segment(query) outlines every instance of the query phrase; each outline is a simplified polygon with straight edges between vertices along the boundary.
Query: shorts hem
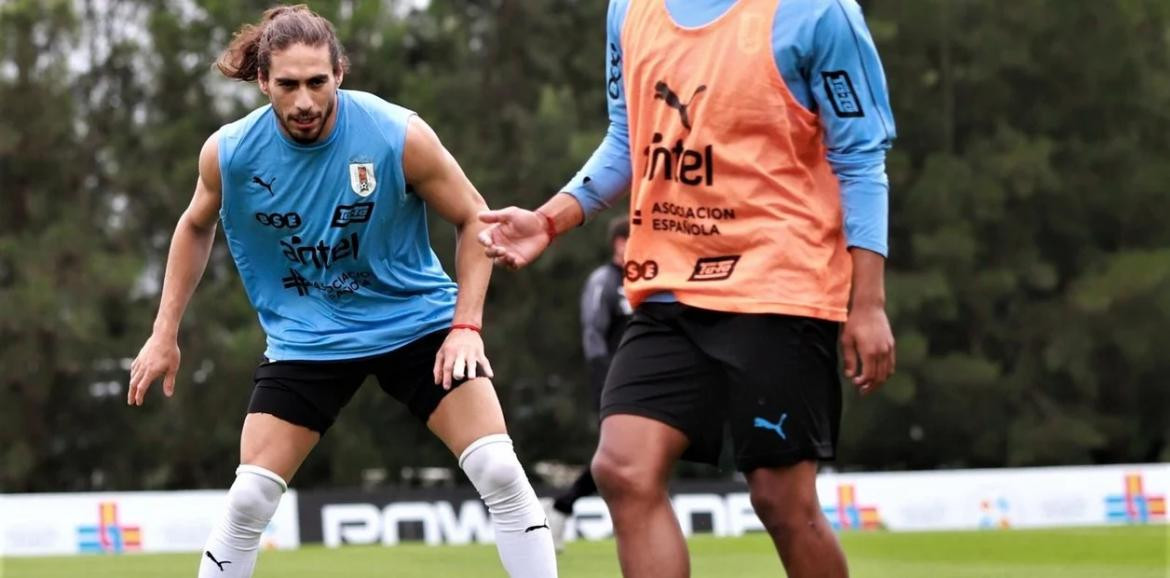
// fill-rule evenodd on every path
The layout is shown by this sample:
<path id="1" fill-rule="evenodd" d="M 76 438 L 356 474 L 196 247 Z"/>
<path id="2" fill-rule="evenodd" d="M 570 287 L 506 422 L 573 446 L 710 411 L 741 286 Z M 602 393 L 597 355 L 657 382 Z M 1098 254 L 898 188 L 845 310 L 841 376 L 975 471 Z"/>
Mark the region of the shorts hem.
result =
<path id="1" fill-rule="evenodd" d="M 735 458 L 735 466 L 737 471 L 746 473 L 759 468 L 782 467 L 791 466 L 804 461 L 834 461 L 835 453 L 831 447 L 821 446 L 814 446 L 809 448 L 801 448 L 789 451 L 769 453 Z"/>
<path id="2" fill-rule="evenodd" d="M 246 412 L 246 415 L 259 414 L 269 415 L 292 425 L 305 428 L 316 433 L 323 438 L 332 424 L 324 425 L 318 421 L 315 423 L 306 423 L 310 421 L 317 421 L 306 419 L 302 420 L 271 408 L 253 408 L 249 407 Z"/>

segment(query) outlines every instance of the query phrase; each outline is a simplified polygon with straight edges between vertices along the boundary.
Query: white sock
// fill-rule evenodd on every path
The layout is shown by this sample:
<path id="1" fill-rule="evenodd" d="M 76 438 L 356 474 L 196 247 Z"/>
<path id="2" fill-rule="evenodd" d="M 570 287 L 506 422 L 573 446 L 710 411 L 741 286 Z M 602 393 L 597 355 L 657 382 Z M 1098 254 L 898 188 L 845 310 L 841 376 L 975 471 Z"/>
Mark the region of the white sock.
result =
<path id="1" fill-rule="evenodd" d="M 511 578 L 551 578 L 557 576 L 556 559 L 552 538 L 544 512 L 514 452 L 511 439 L 505 434 L 494 434 L 476 440 L 460 455 L 459 464 L 478 491 L 491 516 L 499 554 L 505 569 Z"/>
<path id="2" fill-rule="evenodd" d="M 261 535 L 271 519 L 287 486 L 284 480 L 275 473 L 257 466 L 242 465 L 236 470 L 237 477 L 228 494 L 228 506 L 224 517 L 212 532 L 201 555 L 198 578 L 251 578 L 256 561 Z"/>

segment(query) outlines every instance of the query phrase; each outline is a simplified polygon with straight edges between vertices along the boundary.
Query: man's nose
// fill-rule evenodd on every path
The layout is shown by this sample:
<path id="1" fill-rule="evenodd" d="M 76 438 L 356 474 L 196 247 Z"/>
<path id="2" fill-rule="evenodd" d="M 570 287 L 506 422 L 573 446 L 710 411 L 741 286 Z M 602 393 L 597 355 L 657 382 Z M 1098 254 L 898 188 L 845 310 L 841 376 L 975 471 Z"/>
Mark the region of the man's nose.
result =
<path id="1" fill-rule="evenodd" d="M 294 105 L 298 113 L 307 113 L 313 109 L 313 102 L 310 96 L 307 88 L 303 88 L 297 91 L 296 98 L 294 102 Z"/>

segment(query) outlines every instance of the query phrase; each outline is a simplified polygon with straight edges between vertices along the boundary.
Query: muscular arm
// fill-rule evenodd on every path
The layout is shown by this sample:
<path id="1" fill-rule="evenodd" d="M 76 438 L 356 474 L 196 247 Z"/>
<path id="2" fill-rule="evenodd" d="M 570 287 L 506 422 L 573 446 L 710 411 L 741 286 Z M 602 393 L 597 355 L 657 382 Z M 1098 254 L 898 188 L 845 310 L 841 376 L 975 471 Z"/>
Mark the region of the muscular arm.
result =
<path id="1" fill-rule="evenodd" d="M 213 243 L 222 201 L 221 182 L 218 155 L 218 135 L 212 135 L 205 143 L 200 153 L 198 163 L 199 175 L 191 203 L 181 216 L 175 229 L 168 256 L 159 310 L 154 325 L 154 334 L 169 338 L 176 338 L 181 319 L 205 270 Z"/>
<path id="2" fill-rule="evenodd" d="M 127 397 L 128 405 L 142 405 L 150 385 L 161 376 L 165 395 L 173 395 L 180 358 L 177 335 L 181 319 L 205 270 L 214 239 L 222 197 L 218 155 L 218 135 L 212 135 L 205 143 L 200 153 L 198 163 L 199 175 L 191 203 L 181 216 L 174 232 L 168 256 L 159 308 L 152 333 L 131 365 L 131 375 Z"/>
<path id="3" fill-rule="evenodd" d="M 445 149 L 432 129 L 420 118 L 412 116 L 406 132 L 403 165 L 406 180 L 423 200 L 445 220 L 455 225 L 458 231 L 456 254 L 456 278 L 459 286 L 453 323 L 482 326 L 483 306 L 493 263 L 477 248 L 476 237 L 487 226 L 476 217 L 487 209 L 486 202 L 470 182 L 452 155 Z M 482 366 L 482 375 L 492 377 L 492 370 L 483 350 L 483 342 L 476 333 L 465 331 L 451 331 L 437 355 L 433 370 L 435 382 L 449 389 L 455 380 L 478 377 L 478 368 Z"/>
<path id="4" fill-rule="evenodd" d="M 434 131 L 419 117 L 411 117 L 406 134 L 403 166 L 407 181 L 422 199 L 445 220 L 455 225 L 457 229 L 456 277 L 459 286 L 454 323 L 481 325 L 484 301 L 493 263 L 485 257 L 476 244 L 476 235 L 487 226 L 476 219 L 478 213 L 487 210 L 486 202 L 465 175 L 455 159 L 443 146 Z"/>

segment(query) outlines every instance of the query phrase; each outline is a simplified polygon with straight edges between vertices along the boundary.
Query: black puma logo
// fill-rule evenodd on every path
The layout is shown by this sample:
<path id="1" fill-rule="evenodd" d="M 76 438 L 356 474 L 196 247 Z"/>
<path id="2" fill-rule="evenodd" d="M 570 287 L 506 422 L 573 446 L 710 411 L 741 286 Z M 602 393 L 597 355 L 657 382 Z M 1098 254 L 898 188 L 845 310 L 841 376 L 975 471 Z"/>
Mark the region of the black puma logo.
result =
<path id="1" fill-rule="evenodd" d="M 525 529 L 525 534 L 542 528 L 546 529 L 550 529 L 546 519 L 546 522 L 540 525 L 531 526 Z"/>
<path id="2" fill-rule="evenodd" d="M 270 195 L 274 196 L 274 193 L 272 189 L 271 185 L 275 180 L 273 177 L 268 183 L 264 182 L 261 178 L 257 176 L 252 176 L 252 182 L 258 184 L 267 189 Z"/>
<path id="3" fill-rule="evenodd" d="M 229 563 L 230 565 L 231 561 L 226 560 L 222 562 L 218 561 L 210 551 L 205 551 L 206 556 L 214 563 L 215 563 L 221 572 L 225 572 L 224 565 Z"/>
<path id="4" fill-rule="evenodd" d="M 688 109 L 694 103 L 694 99 L 701 93 L 705 91 L 707 87 L 704 84 L 697 87 L 688 102 L 684 103 L 680 100 L 677 94 L 667 85 L 665 81 L 658 81 L 655 86 L 655 98 L 664 100 L 666 105 L 679 111 L 681 123 L 688 131 L 692 128 Z"/>

